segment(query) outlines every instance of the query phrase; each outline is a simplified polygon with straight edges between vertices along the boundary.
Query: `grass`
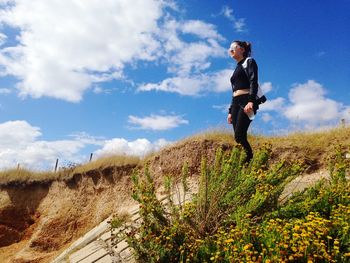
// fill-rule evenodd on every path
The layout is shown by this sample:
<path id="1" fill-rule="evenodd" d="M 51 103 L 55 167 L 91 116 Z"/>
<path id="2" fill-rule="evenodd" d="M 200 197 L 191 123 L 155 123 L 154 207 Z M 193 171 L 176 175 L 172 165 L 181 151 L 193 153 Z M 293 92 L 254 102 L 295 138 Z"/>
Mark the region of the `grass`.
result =
<path id="1" fill-rule="evenodd" d="M 0 185 L 23 185 L 35 183 L 39 183 L 44 184 L 49 183 L 56 180 L 67 180 L 71 178 L 74 174 L 80 173 L 82 174 L 92 170 L 97 170 L 102 169 L 113 166 L 136 165 L 140 164 L 140 158 L 132 156 L 120 155 L 111 156 L 97 159 L 97 160 L 73 167 L 60 169 L 56 172 L 40 171 L 33 171 L 26 169 L 22 168 L 16 169 L 8 169 L 0 172 Z"/>
<path id="2" fill-rule="evenodd" d="M 140 158 L 135 156 L 119 155 L 113 155 L 115 156 L 111 156 L 97 159 L 97 160 L 90 162 L 80 166 L 75 167 L 72 172 L 75 173 L 84 173 L 91 170 L 97 170 L 101 169 L 101 170 L 108 167 L 117 166 L 133 165 L 137 165 L 141 163 L 141 159 Z"/>
<path id="3" fill-rule="evenodd" d="M 305 161 L 310 165 L 313 163 L 318 163 L 318 168 L 325 168 L 327 158 L 333 153 L 338 145 L 343 145 L 350 153 L 350 126 L 341 126 L 327 130 L 303 132 L 294 132 L 286 135 L 276 136 L 268 136 L 249 134 L 248 139 L 254 150 L 266 144 L 271 144 L 273 153 L 276 154 L 274 158 L 281 159 L 300 160 Z M 185 143 L 194 140 L 212 140 L 220 142 L 225 142 L 234 145 L 236 144 L 233 137 L 233 131 L 221 129 L 212 129 L 187 138 L 179 142 L 179 144 Z"/>
<path id="4" fill-rule="evenodd" d="M 94 170 L 103 169 L 110 166 L 137 165 L 141 165 L 145 160 L 149 160 L 152 155 L 161 154 L 161 151 L 170 149 L 181 146 L 192 141 L 201 141 L 206 140 L 235 145 L 232 130 L 214 128 L 208 130 L 183 139 L 173 144 L 166 146 L 158 153 L 153 153 L 146 156 L 144 160 L 134 156 L 118 155 L 98 159 L 94 161 L 80 165 L 68 169 L 60 169 L 57 173 L 45 171 L 45 172 L 31 171 L 23 168 L 17 169 L 11 169 L 0 171 L 0 185 L 14 184 L 43 183 L 47 183 L 56 180 L 63 180 L 71 178 L 74 173 L 84 173 L 90 170 Z M 314 132 L 297 132 L 282 136 L 273 136 L 249 135 L 249 139 L 254 149 L 258 148 L 262 145 L 267 144 L 272 144 L 272 150 L 275 154 L 277 158 L 293 158 L 300 159 L 315 160 L 319 163 L 323 163 L 326 157 L 330 155 L 334 150 L 336 145 L 343 144 L 350 152 L 350 126 L 345 127 L 338 127 L 324 131 Z"/>
<path id="5" fill-rule="evenodd" d="M 333 146 L 339 144 L 346 145 L 350 145 L 350 126 L 341 126 L 331 129 L 319 131 L 313 131 L 295 132 L 279 136 L 268 136 L 252 134 L 248 134 L 248 139 L 252 145 L 257 147 L 264 144 L 269 143 L 275 148 L 280 148 L 294 146 L 303 149 L 309 148 L 322 151 L 327 150 L 333 150 Z M 233 133 L 231 130 L 222 128 L 213 128 L 185 138 L 176 143 L 175 145 L 183 144 L 195 140 L 210 140 L 235 144 Z"/>
<path id="6" fill-rule="evenodd" d="M 20 168 L 18 169 L 11 169 L 5 170 L 0 172 L 0 185 L 19 184 L 29 184 L 37 182 L 44 184 L 58 179 L 60 175 L 59 173 L 47 172 L 40 172 L 27 170 L 27 169 Z"/>
<path id="7" fill-rule="evenodd" d="M 195 140 L 210 140 L 227 143 L 234 144 L 234 140 L 233 133 L 232 131 L 227 129 L 213 128 L 194 135 L 184 139 L 179 142 L 180 144 Z"/>
<path id="8" fill-rule="evenodd" d="M 292 145 L 302 147 L 307 147 L 312 148 L 323 149 L 326 147 L 332 146 L 336 144 L 341 144 L 346 145 L 350 144 L 350 126 L 345 127 L 338 127 L 331 129 L 323 131 L 311 132 L 298 132 L 292 133 L 286 136 L 280 136 L 266 137 L 266 139 L 272 141 L 275 146 Z"/>

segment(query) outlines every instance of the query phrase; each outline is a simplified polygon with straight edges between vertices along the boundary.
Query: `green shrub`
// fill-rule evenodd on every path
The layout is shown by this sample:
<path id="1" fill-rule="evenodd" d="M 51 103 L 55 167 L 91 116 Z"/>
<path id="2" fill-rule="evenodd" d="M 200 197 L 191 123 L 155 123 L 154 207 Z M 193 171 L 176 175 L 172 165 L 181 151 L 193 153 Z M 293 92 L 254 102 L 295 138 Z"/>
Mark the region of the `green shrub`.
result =
<path id="1" fill-rule="evenodd" d="M 137 173 L 133 176 L 134 189 L 132 197 L 140 203 L 141 222 L 128 227 L 126 235 L 129 245 L 134 249 L 137 259 L 141 262 L 340 262 L 350 262 L 350 186 L 347 177 L 349 170 L 349 161 L 340 150 L 330 160 L 331 178 L 330 182 L 322 181 L 309 189 L 296 194 L 281 206 L 277 201 L 286 183 L 287 183 L 303 171 L 302 164 L 283 161 L 273 165 L 269 165 L 270 145 L 265 145 L 256 154 L 250 165 L 243 165 L 244 153 L 240 148 L 235 148 L 228 154 L 218 149 L 214 164 L 210 168 L 204 158 L 201 164 L 201 172 L 198 192 L 191 201 L 186 201 L 188 166 L 184 166 L 182 176 L 176 177 L 166 177 L 165 184 L 167 204 L 165 204 L 156 198 L 155 186 L 147 168 L 143 174 Z M 177 203 L 173 197 L 177 196 Z"/>

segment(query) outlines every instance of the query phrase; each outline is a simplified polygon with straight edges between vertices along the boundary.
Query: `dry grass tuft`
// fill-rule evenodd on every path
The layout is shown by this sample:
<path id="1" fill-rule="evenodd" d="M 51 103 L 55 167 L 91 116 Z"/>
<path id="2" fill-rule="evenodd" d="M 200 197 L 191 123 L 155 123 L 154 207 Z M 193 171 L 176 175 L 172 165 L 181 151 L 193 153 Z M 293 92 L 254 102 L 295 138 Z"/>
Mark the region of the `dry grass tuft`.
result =
<path id="1" fill-rule="evenodd" d="M 103 169 L 107 167 L 116 166 L 133 165 L 137 165 L 141 163 L 141 159 L 140 158 L 135 156 L 119 155 L 115 155 L 111 156 L 100 158 L 94 161 L 92 161 L 83 165 L 78 166 L 73 169 L 72 173 L 84 173 L 88 171 L 95 170 Z"/>
<path id="2" fill-rule="evenodd" d="M 234 144 L 235 142 L 234 143 L 233 131 L 227 129 L 221 128 L 223 129 L 217 128 L 212 128 L 214 129 L 209 129 L 194 135 L 185 138 L 179 141 L 174 145 L 177 145 L 184 144 L 191 141 L 198 141 L 209 140 L 213 141 L 229 143 Z"/>
<path id="3" fill-rule="evenodd" d="M 32 171 L 25 169 L 21 168 L 17 169 L 11 169 L 0 171 L 0 185 L 24 185 L 36 183 L 44 184 L 49 183 L 55 180 L 67 180 L 71 178 L 74 174 L 79 173 L 83 174 L 87 172 L 87 171 L 103 169 L 107 167 L 115 166 L 134 165 L 138 165 L 140 162 L 140 158 L 132 156 L 120 155 L 115 155 L 117 156 L 112 156 L 101 158 L 91 162 L 74 167 L 61 169 L 55 173 L 56 172 L 52 172 Z"/>
<path id="4" fill-rule="evenodd" d="M 48 183 L 59 178 L 60 174 L 59 173 L 47 172 L 40 172 L 27 170 L 27 169 L 20 168 L 18 169 L 11 169 L 5 170 L 0 172 L 0 185 L 19 184 L 29 184 L 38 182 L 43 184 Z"/>
<path id="5" fill-rule="evenodd" d="M 315 151 L 320 151 L 324 152 L 329 153 L 334 150 L 334 146 L 341 145 L 346 146 L 350 146 L 350 126 L 345 127 L 338 127 L 331 129 L 322 131 L 312 132 L 300 132 L 292 133 L 286 136 L 265 137 L 264 140 L 270 143 L 275 147 L 282 147 L 291 146 L 298 147 L 302 149 L 307 149 Z"/>

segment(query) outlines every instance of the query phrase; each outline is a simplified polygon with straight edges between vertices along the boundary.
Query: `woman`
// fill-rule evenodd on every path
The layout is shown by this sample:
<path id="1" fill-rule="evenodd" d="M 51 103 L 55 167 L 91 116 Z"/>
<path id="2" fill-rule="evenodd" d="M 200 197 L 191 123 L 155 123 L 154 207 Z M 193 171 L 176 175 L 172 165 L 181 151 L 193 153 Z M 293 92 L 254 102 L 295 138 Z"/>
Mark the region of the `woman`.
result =
<path id="1" fill-rule="evenodd" d="M 227 119 L 228 123 L 233 125 L 236 142 L 242 145 L 246 153 L 246 157 L 245 162 L 247 163 L 252 159 L 253 155 L 252 149 L 247 139 L 247 131 L 257 109 L 257 103 L 256 98 L 258 90 L 258 68 L 254 59 L 250 57 L 251 51 L 251 44 L 246 41 L 232 41 L 229 51 L 230 56 L 237 61 L 237 65 L 230 79 L 233 93 L 232 100 Z"/>

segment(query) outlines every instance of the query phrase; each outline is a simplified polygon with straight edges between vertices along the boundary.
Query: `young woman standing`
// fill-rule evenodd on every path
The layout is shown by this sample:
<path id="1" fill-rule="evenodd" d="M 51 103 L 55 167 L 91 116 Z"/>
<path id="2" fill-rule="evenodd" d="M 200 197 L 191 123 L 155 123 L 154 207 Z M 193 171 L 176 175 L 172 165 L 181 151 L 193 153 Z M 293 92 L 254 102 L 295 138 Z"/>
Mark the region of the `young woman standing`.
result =
<path id="1" fill-rule="evenodd" d="M 253 151 L 247 139 L 247 132 L 250 124 L 255 114 L 258 107 L 256 99 L 258 90 L 258 68 L 254 59 L 250 57 L 251 53 L 251 45 L 249 42 L 236 40 L 232 42 L 229 51 L 231 57 L 236 60 L 237 65 L 230 79 L 233 93 L 232 100 L 227 119 L 228 123 L 233 125 L 235 139 L 237 143 L 241 144 L 246 153 L 246 158 L 245 162 L 249 162 L 253 156 Z"/>

